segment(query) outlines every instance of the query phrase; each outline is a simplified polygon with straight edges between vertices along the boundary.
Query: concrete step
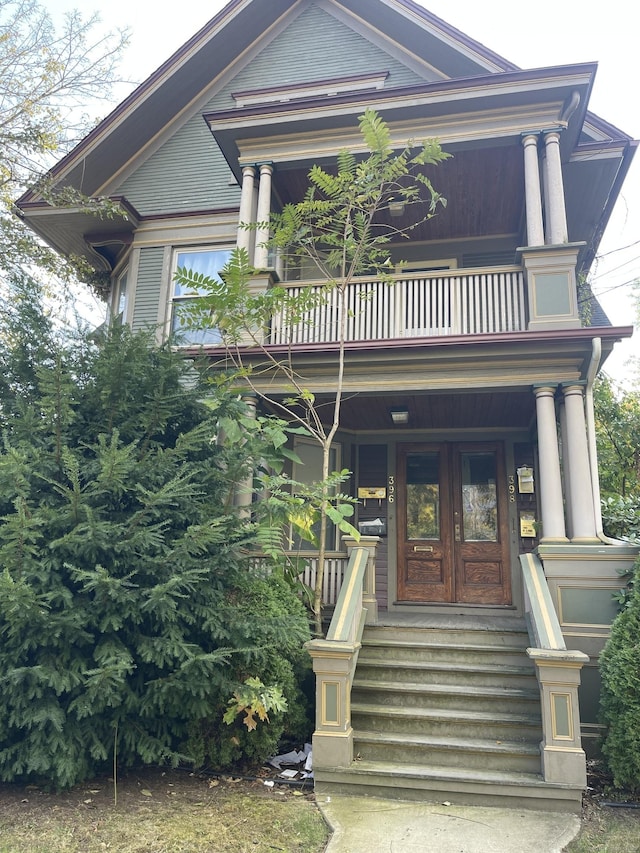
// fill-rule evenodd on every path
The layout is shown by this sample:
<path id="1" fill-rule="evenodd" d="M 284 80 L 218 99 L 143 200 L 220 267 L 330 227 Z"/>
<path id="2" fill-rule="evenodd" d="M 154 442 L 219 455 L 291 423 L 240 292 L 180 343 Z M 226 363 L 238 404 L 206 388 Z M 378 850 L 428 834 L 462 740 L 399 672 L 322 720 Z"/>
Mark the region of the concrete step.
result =
<path id="1" fill-rule="evenodd" d="M 393 734 L 386 732 L 360 730 L 354 740 L 354 753 L 363 760 L 402 764 L 407 763 L 472 769 L 535 773 L 540 773 L 540 745 L 513 740 L 505 741 L 466 737 L 439 736 L 423 734 Z"/>
<path id="2" fill-rule="evenodd" d="M 449 646 L 463 646 L 502 648 L 511 648 L 522 652 L 529 644 L 528 632 L 524 620 L 509 620 L 510 627 L 499 628 L 492 620 L 484 622 L 481 618 L 466 621 L 450 620 L 450 624 L 438 622 L 432 618 L 421 625 L 404 624 L 389 626 L 382 625 L 366 626 L 364 638 L 365 644 L 402 644 L 421 643 Z"/>
<path id="3" fill-rule="evenodd" d="M 362 760 L 353 762 L 350 768 L 329 770 L 318 768 L 314 771 L 316 794 L 325 795 L 336 793 L 428 802 L 448 801 L 457 804 L 469 804 L 580 813 L 583 791 L 572 786 L 544 782 L 539 774 L 431 766 Z"/>
<path id="4" fill-rule="evenodd" d="M 413 661 L 441 663 L 455 662 L 464 665 L 490 665 L 495 663 L 532 668 L 530 660 L 526 654 L 527 641 L 523 637 L 521 643 L 508 644 L 463 642 L 458 638 L 448 642 L 439 635 L 430 640 L 415 638 L 410 640 L 388 639 L 378 639 L 367 634 L 363 640 L 360 656 L 363 662 L 385 661 L 391 658 L 400 661 Z"/>
<path id="5" fill-rule="evenodd" d="M 447 735 L 460 738 L 477 737 L 479 732 L 483 732 L 483 737 L 494 740 L 517 740 L 538 746 L 542 737 L 541 717 L 539 705 L 528 714 L 517 714 L 500 711 L 483 712 L 475 710 L 460 710 L 425 708 L 414 708 L 402 706 L 384 706 L 353 701 L 352 706 L 352 724 L 355 731 L 377 731 L 401 734 Z"/>
<path id="6" fill-rule="evenodd" d="M 495 712 L 508 710 L 512 713 L 533 713 L 539 705 L 539 693 L 536 689 L 517 688 L 506 688 L 499 684 L 495 686 L 480 686 L 453 684 L 429 684 L 391 680 L 376 680 L 360 678 L 357 671 L 352 690 L 352 702 L 418 708 L 441 708 Z"/>
<path id="7" fill-rule="evenodd" d="M 522 620 L 482 618 L 415 617 L 396 625 L 366 627 L 353 683 L 351 706 L 355 760 L 349 769 L 326 770 L 319 767 L 315 772 L 316 790 L 322 793 L 330 790 L 407 799 L 446 799 L 457 802 L 567 810 L 579 809 L 582 793 L 568 786 L 548 785 L 541 777 L 540 742 L 542 738 L 540 696 L 534 668 L 525 653 L 530 641 Z"/>
<path id="8" fill-rule="evenodd" d="M 533 690 L 537 689 L 535 671 L 532 666 L 501 665 L 494 662 L 461 663 L 457 661 L 406 660 L 388 655 L 387 659 L 372 659 L 368 656 L 360 655 L 358 662 L 358 677 L 368 681 L 408 681 L 412 683 L 437 684 L 453 684 L 491 687 L 498 684 L 510 687 L 521 687 Z"/>

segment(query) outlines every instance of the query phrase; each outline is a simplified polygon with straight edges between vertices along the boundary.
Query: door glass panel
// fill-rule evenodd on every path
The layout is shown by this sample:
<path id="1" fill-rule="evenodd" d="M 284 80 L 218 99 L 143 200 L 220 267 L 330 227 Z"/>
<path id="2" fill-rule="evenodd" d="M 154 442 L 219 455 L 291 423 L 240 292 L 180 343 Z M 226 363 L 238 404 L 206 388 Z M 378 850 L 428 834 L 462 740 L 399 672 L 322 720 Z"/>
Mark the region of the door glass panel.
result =
<path id="1" fill-rule="evenodd" d="M 439 454 L 435 452 L 424 452 L 422 453 L 409 453 L 406 458 L 407 538 L 411 540 L 440 539 L 440 498 L 439 475 Z"/>
<path id="2" fill-rule="evenodd" d="M 462 507 L 464 538 L 465 541 L 498 541 L 497 491 L 496 484 L 496 458 L 493 452 L 461 453 L 462 493 Z"/>

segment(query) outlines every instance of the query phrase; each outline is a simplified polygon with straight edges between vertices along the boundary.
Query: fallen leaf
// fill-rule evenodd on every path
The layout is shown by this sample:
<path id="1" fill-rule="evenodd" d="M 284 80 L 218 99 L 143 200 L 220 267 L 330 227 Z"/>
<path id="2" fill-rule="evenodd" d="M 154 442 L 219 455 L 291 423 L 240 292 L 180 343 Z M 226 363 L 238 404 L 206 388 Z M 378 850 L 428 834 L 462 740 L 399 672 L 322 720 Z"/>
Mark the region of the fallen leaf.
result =
<path id="1" fill-rule="evenodd" d="M 293 796 L 301 797 L 304 796 L 303 792 L 295 790 L 295 791 L 292 792 Z"/>
<path id="2" fill-rule="evenodd" d="M 213 788 L 219 786 L 220 783 L 219 780 L 215 779 L 209 781 L 209 788 Z"/>
<path id="3" fill-rule="evenodd" d="M 147 789 L 143 789 L 139 792 L 144 796 L 148 797 L 152 797 L 153 796 L 151 791 Z"/>
<path id="4" fill-rule="evenodd" d="M 84 800 L 83 801 L 84 804 L 89 804 L 93 802 L 92 798 L 88 798 Z"/>

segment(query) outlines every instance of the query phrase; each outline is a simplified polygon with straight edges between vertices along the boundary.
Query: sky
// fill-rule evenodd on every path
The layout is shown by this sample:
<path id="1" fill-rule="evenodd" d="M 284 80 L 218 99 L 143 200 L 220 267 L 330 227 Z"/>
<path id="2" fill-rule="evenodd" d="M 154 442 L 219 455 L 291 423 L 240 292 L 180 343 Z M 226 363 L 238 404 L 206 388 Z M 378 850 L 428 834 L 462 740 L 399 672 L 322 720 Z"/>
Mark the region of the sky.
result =
<path id="1" fill-rule="evenodd" d="M 521 68 L 531 68 L 597 61 L 598 70 L 590 103 L 591 110 L 636 139 L 640 139 L 640 74 L 637 56 L 638 32 L 627 0 L 580 0 L 537 0 L 529 4 L 508 0 L 425 0 L 419 4 Z M 162 12 L 157 0 L 84 0 L 81 7 L 84 15 L 96 10 L 105 29 L 128 28 L 131 34 L 130 43 L 121 66 L 122 77 L 135 83 L 140 83 L 226 4 L 221 0 L 183 0 L 179 7 L 165 6 Z M 640 277 L 640 155 L 638 151 L 600 247 L 600 252 L 592 271 L 593 286 L 614 325 L 631 325 L 635 316 L 629 284 Z M 631 341 L 618 345 L 606 365 L 606 372 L 616 380 L 629 381 L 626 363 L 631 356 L 640 357 L 640 328 Z M 40 0 L 54 17 L 80 5 L 77 0 Z M 134 87 L 125 84 L 118 87 L 115 103 L 123 99 Z"/>

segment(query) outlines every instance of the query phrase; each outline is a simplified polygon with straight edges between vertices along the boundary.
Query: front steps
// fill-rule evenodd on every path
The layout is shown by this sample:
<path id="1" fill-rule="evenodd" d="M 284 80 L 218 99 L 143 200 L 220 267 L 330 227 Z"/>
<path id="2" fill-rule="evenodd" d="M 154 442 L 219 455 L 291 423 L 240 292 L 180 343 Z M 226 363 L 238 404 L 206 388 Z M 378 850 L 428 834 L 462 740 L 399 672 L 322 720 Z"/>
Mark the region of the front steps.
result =
<path id="1" fill-rule="evenodd" d="M 540 696 L 533 665 L 525 653 L 530 641 L 522 619 L 502 619 L 499 629 L 490 619 L 457 617 L 450 618 L 424 618 L 417 624 L 366 626 L 352 689 L 351 711 L 354 734 L 354 762 L 348 769 L 315 769 L 315 788 L 319 794 L 337 792 L 404 799 L 534 808 L 552 811 L 580 811 L 582 791 L 570 786 L 546 783 L 541 776 L 540 742 L 542 738 Z"/>

